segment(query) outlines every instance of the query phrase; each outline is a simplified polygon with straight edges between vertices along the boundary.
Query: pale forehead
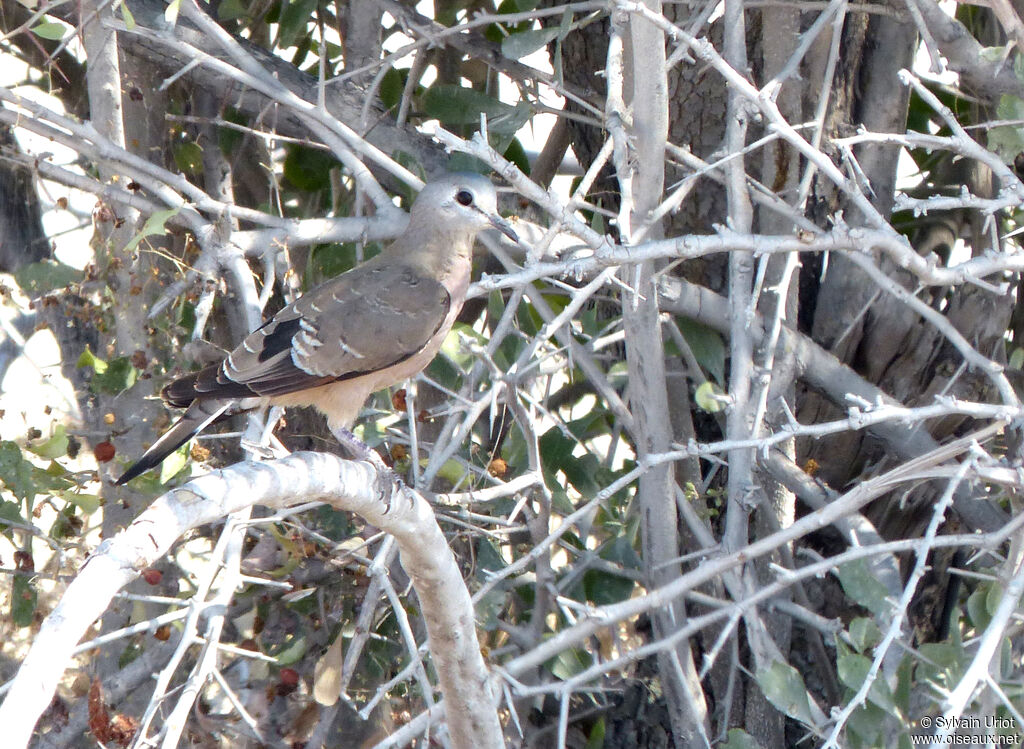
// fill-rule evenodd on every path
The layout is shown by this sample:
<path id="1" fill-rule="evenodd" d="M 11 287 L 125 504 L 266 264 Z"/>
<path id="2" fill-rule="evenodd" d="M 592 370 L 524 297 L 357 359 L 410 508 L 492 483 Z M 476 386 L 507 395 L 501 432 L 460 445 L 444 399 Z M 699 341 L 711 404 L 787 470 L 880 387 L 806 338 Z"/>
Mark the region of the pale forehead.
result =
<path id="1" fill-rule="evenodd" d="M 470 173 L 457 173 L 445 176 L 428 184 L 424 191 L 434 187 L 445 193 L 453 193 L 459 189 L 470 189 L 478 197 L 495 195 L 495 189 L 490 180 L 480 174 Z"/>

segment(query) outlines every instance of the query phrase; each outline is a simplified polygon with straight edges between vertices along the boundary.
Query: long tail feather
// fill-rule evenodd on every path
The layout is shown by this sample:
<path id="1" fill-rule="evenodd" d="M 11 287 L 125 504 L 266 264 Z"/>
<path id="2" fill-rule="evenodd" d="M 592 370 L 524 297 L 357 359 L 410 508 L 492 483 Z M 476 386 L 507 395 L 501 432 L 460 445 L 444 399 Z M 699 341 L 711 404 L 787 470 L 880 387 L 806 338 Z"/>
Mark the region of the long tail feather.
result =
<path id="1" fill-rule="evenodd" d="M 131 466 L 114 484 L 120 486 L 150 469 L 156 467 L 169 455 L 179 447 L 219 418 L 232 404 L 233 400 L 212 400 L 210 401 L 194 401 L 176 423 L 155 442 L 136 463 Z"/>

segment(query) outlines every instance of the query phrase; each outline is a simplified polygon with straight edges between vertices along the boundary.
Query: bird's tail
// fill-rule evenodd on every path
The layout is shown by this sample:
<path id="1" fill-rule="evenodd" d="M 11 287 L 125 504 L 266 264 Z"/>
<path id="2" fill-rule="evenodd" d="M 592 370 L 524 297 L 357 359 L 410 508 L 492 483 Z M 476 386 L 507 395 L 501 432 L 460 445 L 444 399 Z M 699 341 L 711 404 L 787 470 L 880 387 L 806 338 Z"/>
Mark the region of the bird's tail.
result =
<path id="1" fill-rule="evenodd" d="M 233 403 L 232 399 L 216 400 L 194 400 L 178 421 L 155 442 L 114 484 L 120 486 L 150 469 L 159 465 L 165 458 L 190 439 L 225 414 Z"/>

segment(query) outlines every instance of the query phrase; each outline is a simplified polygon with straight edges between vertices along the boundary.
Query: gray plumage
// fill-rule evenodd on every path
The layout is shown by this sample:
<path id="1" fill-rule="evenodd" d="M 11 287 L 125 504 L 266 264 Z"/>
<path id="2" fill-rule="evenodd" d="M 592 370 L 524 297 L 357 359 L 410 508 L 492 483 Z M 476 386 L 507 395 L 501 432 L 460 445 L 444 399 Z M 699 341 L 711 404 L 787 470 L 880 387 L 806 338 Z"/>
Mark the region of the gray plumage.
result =
<path id="1" fill-rule="evenodd" d="M 478 231 L 495 227 L 516 241 L 516 234 L 497 213 L 495 188 L 485 177 L 473 174 L 452 174 L 427 184 L 414 201 L 407 230 L 373 259 L 313 289 L 282 310 L 246 338 L 222 362 L 177 379 L 166 386 L 161 395 L 170 406 L 187 408 L 181 418 L 116 482 L 119 486 L 153 467 L 197 433 L 226 414 L 265 405 L 313 405 L 324 413 L 332 429 L 350 427 L 370 393 L 401 382 L 419 372 L 433 359 L 462 306 L 470 279 L 472 246 Z"/>

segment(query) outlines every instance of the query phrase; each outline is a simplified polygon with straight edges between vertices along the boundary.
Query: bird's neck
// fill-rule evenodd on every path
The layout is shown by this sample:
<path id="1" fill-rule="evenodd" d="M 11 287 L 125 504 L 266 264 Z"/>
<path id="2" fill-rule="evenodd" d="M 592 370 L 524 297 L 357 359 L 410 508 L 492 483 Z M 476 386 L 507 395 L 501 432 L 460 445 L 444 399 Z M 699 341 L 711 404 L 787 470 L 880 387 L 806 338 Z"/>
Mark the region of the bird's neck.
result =
<path id="1" fill-rule="evenodd" d="M 471 265 L 474 237 L 458 232 L 436 234 L 433 239 L 442 249 L 437 246 L 426 247 L 414 239 L 403 236 L 396 240 L 381 256 L 387 254 L 391 259 L 412 267 L 425 275 L 442 281 L 460 279 L 464 277 L 468 280 Z"/>

